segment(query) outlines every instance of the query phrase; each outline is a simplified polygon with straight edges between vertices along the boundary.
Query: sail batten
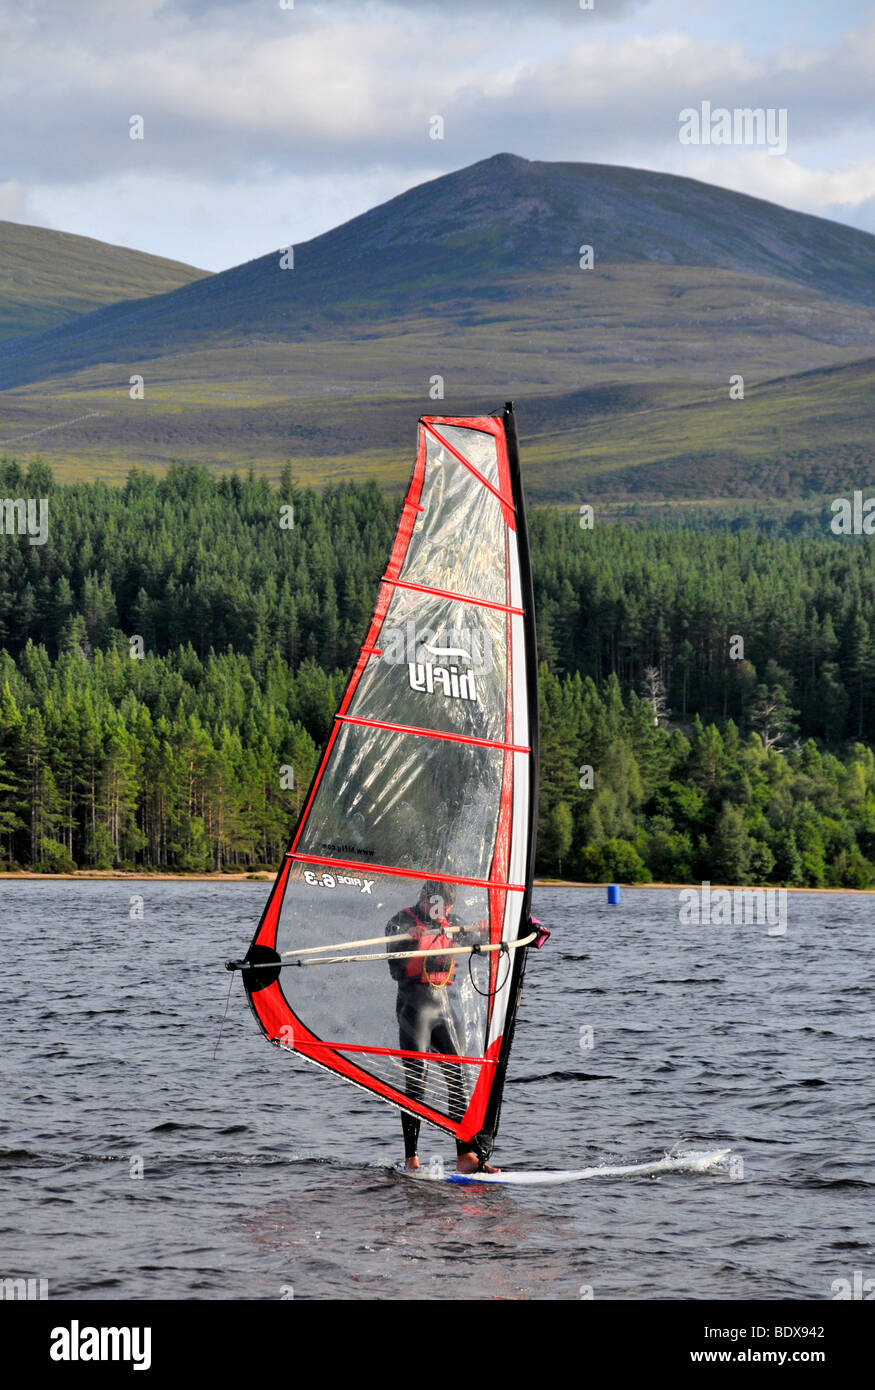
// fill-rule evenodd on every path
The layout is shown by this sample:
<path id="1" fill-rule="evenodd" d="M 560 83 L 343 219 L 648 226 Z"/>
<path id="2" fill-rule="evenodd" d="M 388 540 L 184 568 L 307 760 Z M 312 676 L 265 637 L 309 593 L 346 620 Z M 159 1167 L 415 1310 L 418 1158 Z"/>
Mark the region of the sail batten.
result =
<path id="1" fill-rule="evenodd" d="M 250 949 L 244 981 L 253 1010 L 267 1038 L 445 1130 L 487 1155 L 494 1139 L 528 943 L 537 768 L 537 717 L 533 605 L 512 408 L 499 416 L 422 418 L 412 479 L 369 627 L 286 856 Z M 385 944 L 385 955 L 316 959 L 334 943 L 368 934 Z M 282 958 L 298 949 L 328 969 L 284 970 Z M 371 971 L 349 971 L 345 962 L 370 958 Z"/>
<path id="2" fill-rule="evenodd" d="M 425 426 L 437 441 L 445 448 L 487 488 L 506 507 L 512 512 L 516 510 L 513 501 L 503 495 L 501 491 L 496 487 L 475 467 L 473 463 L 454 447 L 447 439 L 443 437 L 431 422 L 424 420 Z"/>
<path id="3" fill-rule="evenodd" d="M 510 605 L 451 591 L 395 579 L 391 579 L 384 576 L 381 583 L 449 599 L 522 615 L 524 610 Z"/>
<path id="4" fill-rule="evenodd" d="M 508 891 L 525 892 L 527 886 L 523 883 L 518 884 L 492 879 L 482 879 L 458 876 L 431 869 L 421 869 L 413 870 L 385 865 L 376 865 L 368 862 L 344 860 L 335 857 L 307 855 L 292 851 L 288 851 L 287 858 L 305 863 L 311 863 L 372 872 L 378 874 L 396 875 L 404 878 L 433 879 L 459 885 L 475 887 L 500 888 Z"/>
<path id="5" fill-rule="evenodd" d="M 382 721 L 338 714 L 335 718 L 342 721 L 377 728 L 382 728 L 413 735 L 438 738 L 516 752 L 528 755 L 531 751 L 527 746 L 484 739 L 427 728 L 423 728 L 394 724 Z"/>

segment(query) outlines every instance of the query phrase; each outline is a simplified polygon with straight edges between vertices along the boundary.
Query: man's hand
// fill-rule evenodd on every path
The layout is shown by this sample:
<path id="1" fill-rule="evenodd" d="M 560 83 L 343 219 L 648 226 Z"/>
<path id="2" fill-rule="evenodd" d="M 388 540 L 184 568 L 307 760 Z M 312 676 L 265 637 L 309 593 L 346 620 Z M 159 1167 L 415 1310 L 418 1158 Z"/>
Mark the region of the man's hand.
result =
<path id="1" fill-rule="evenodd" d="M 465 926 L 460 929 L 459 936 L 460 940 L 464 941 L 473 940 L 489 933 L 489 923 L 485 919 Z"/>

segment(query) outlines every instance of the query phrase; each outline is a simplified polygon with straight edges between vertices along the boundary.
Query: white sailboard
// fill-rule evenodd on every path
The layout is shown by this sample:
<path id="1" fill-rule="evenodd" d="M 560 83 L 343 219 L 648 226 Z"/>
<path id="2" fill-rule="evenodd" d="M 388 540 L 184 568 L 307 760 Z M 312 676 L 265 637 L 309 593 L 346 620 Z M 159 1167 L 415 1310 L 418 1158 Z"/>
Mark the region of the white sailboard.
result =
<path id="1" fill-rule="evenodd" d="M 539 1170 L 462 1174 L 452 1170 L 442 1170 L 439 1165 L 415 1170 L 400 1168 L 395 1170 L 415 1180 L 446 1182 L 457 1184 L 537 1185 L 560 1185 L 592 1178 L 648 1177 L 671 1173 L 697 1173 L 716 1172 L 725 1167 L 731 1148 L 710 1151 L 693 1151 L 688 1153 L 664 1156 L 661 1160 L 625 1165 L 606 1164 L 575 1170 Z"/>

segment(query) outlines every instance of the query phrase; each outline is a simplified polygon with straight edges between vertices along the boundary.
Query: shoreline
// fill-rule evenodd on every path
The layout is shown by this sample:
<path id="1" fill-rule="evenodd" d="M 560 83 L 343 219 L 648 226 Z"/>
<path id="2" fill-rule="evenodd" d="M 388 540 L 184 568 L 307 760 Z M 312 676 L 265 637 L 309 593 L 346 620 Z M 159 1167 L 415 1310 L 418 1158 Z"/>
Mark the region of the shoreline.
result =
<path id="1" fill-rule="evenodd" d="M 229 873 L 178 873 L 107 870 L 82 870 L 71 873 L 53 874 L 22 870 L 0 872 L 0 881 L 46 881 L 173 882 L 255 882 L 272 883 L 277 875 L 273 872 L 264 870 L 244 871 Z M 875 889 L 857 889 L 838 887 L 804 887 L 777 885 L 723 884 L 708 882 L 711 890 L 751 890 L 758 888 L 774 891 L 781 889 L 789 893 L 856 894 L 865 896 L 875 894 Z M 685 889 L 701 890 L 703 882 L 691 883 L 652 882 L 648 883 L 619 884 L 621 890 L 634 891 L 653 889 L 678 892 Z M 559 879 L 534 879 L 533 886 L 537 888 L 557 887 L 564 888 L 607 889 L 609 882 L 589 882 Z"/>
<path id="2" fill-rule="evenodd" d="M 244 871 L 229 873 L 175 873 L 140 871 L 100 870 L 84 870 L 71 873 L 45 873 L 21 870 L 0 872 L 0 880 L 53 881 L 71 881 L 80 880 L 134 882 L 238 882 L 242 881 L 273 882 L 277 873 L 269 871 Z"/>
<path id="3" fill-rule="evenodd" d="M 734 891 L 784 891 L 791 893 L 856 894 L 865 896 L 875 894 L 875 888 L 866 890 L 838 887 L 807 887 L 778 884 L 726 884 L 707 881 L 711 891 L 725 890 Z M 701 891 L 704 880 L 693 883 L 672 883 L 662 882 L 619 884 L 622 890 L 634 891 L 652 889 L 675 891 L 690 889 Z M 608 881 L 601 883 L 549 879 L 541 880 L 536 879 L 532 885 L 536 887 L 563 887 L 602 888 L 606 889 L 609 885 Z"/>

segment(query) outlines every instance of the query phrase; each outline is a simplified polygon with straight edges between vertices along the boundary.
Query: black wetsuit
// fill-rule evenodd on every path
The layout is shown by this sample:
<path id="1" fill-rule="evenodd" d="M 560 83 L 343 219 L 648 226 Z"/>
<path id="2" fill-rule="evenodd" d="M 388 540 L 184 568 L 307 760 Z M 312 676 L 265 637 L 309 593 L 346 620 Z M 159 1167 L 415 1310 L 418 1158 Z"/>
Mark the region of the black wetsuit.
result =
<path id="1" fill-rule="evenodd" d="M 407 974 L 409 959 L 394 961 L 389 959 L 389 969 L 398 984 L 396 1015 L 398 1020 L 400 1048 L 412 1051 L 464 1055 L 463 1031 L 452 1007 L 451 985 L 436 987 Z M 450 1063 L 440 1064 L 447 1087 L 449 1118 L 457 1122 L 463 1117 L 468 1101 L 461 1078 L 461 1067 Z M 399 912 L 387 924 L 386 935 L 405 935 L 419 923 L 433 931 L 441 928 L 416 907 Z M 423 1102 L 428 1063 L 420 1059 L 403 1058 L 407 1093 L 413 1099 Z M 401 1115 L 406 1158 L 416 1154 L 421 1121 L 418 1117 L 403 1111 Z M 416 949 L 416 942 L 402 939 L 397 946 L 388 945 L 388 952 Z M 457 1153 L 462 1154 L 472 1150 L 472 1143 L 457 1140 Z M 450 924 L 459 925 L 458 918 L 448 917 Z M 433 957 L 432 968 L 438 963 Z"/>

